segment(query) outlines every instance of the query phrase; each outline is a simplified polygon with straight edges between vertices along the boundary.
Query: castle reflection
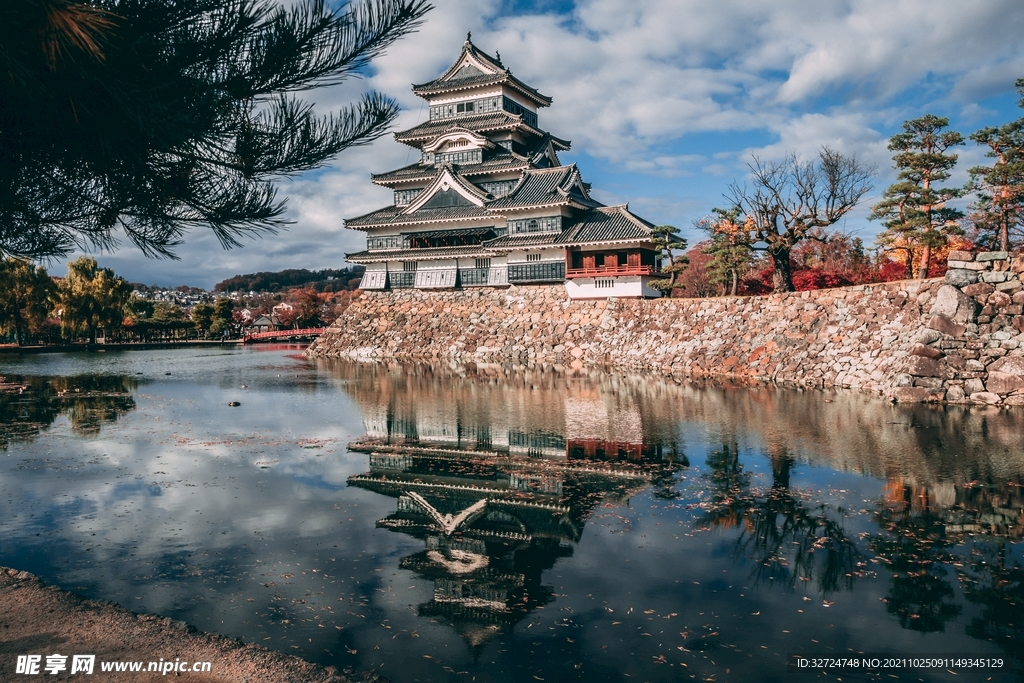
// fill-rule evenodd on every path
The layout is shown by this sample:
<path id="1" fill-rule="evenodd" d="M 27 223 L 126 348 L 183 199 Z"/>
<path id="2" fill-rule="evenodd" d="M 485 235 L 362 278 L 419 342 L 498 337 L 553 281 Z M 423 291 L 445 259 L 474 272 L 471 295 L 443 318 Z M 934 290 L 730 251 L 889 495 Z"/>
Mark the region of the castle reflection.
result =
<path id="1" fill-rule="evenodd" d="M 422 387 L 433 400 L 395 388 L 392 384 L 419 385 L 416 374 L 381 372 L 380 382 L 349 392 L 368 400 L 374 393 L 389 400 L 365 405 L 367 434 L 349 449 L 369 453 L 370 471 L 349 478 L 349 484 L 398 499 L 395 512 L 377 522 L 377 526 L 421 539 L 425 550 L 401 559 L 401 566 L 434 583 L 433 599 L 417 607 L 420 615 L 449 623 L 471 646 L 480 647 L 554 599 L 553 588 L 542 583 L 542 574 L 571 553 L 593 509 L 603 501 L 623 501 L 650 485 L 671 487 L 673 473 L 688 465 L 676 443 L 651 443 L 639 407 L 626 395 L 613 400 L 589 387 L 530 378 L 517 392 L 493 384 L 485 401 L 478 383 L 454 381 L 441 388 L 432 379 Z"/>

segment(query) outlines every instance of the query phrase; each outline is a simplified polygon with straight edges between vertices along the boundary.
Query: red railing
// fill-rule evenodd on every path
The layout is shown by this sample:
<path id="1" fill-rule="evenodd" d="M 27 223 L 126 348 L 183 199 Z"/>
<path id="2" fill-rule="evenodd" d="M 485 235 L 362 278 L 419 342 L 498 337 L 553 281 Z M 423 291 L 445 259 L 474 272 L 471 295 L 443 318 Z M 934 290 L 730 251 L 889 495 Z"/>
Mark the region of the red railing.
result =
<path id="1" fill-rule="evenodd" d="M 326 328 L 303 328 L 299 329 L 286 329 L 256 333 L 247 333 L 243 339 L 244 343 L 248 343 L 251 341 L 298 336 L 318 336 L 324 332 Z"/>
<path id="2" fill-rule="evenodd" d="M 567 279 L 587 277 L 602 277 L 632 275 L 651 275 L 658 271 L 652 266 L 641 266 L 622 265 L 618 266 L 602 266 L 590 268 L 572 268 L 567 270 L 566 275 Z"/>

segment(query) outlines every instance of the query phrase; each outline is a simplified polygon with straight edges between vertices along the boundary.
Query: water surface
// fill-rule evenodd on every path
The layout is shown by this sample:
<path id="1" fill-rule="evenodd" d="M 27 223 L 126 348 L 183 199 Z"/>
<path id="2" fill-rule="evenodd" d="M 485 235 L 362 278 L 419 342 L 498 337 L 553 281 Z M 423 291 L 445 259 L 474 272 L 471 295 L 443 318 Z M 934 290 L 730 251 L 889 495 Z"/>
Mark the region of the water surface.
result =
<path id="1" fill-rule="evenodd" d="M 339 668 L 374 669 L 393 681 L 674 680 L 797 681 L 817 676 L 786 672 L 788 653 L 955 653 L 1024 658 L 1024 496 L 1024 415 L 990 408 L 902 407 L 854 394 L 683 384 L 658 378 L 592 373 L 576 376 L 551 369 L 387 365 L 305 360 L 294 346 L 256 348 L 57 354 L 3 359 L 0 374 L 21 388 L 0 392 L 0 563 L 31 571 L 51 583 L 140 612 L 157 613 Z M 1011 672 L 896 672 L 878 680 L 1018 680 Z"/>

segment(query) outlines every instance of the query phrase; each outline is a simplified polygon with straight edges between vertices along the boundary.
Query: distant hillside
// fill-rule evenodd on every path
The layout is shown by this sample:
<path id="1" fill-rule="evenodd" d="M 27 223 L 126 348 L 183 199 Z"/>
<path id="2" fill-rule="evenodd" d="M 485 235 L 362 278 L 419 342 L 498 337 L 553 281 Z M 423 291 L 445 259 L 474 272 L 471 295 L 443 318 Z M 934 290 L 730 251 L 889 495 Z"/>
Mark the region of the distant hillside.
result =
<path id="1" fill-rule="evenodd" d="M 343 269 L 327 269 L 312 271 L 305 269 L 288 269 L 277 272 L 262 272 L 234 276 L 217 283 L 214 288 L 215 292 L 245 291 L 268 292 L 276 292 L 300 286 L 314 286 L 333 281 L 337 286 L 331 289 L 345 289 L 349 280 L 360 277 L 364 269 L 360 265 Z"/>

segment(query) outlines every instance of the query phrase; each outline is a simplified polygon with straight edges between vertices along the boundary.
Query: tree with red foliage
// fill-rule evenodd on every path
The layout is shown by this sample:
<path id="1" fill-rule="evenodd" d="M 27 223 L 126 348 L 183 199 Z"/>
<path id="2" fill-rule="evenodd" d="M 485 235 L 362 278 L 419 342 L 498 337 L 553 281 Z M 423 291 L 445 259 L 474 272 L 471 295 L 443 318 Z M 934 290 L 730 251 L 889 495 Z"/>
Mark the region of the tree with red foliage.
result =
<path id="1" fill-rule="evenodd" d="M 764 162 L 755 157 L 749 167 L 752 173 L 753 189 L 733 183 L 728 199 L 743 212 L 736 222 L 745 225 L 750 231 L 752 249 L 766 252 L 772 257 L 773 270 L 772 287 L 775 292 L 794 291 L 791 257 L 792 249 L 804 239 L 816 239 L 815 232 L 835 224 L 851 211 L 870 189 L 875 170 L 852 157 L 825 147 L 820 150 L 817 160 L 802 160 L 792 153 L 780 162 Z"/>

